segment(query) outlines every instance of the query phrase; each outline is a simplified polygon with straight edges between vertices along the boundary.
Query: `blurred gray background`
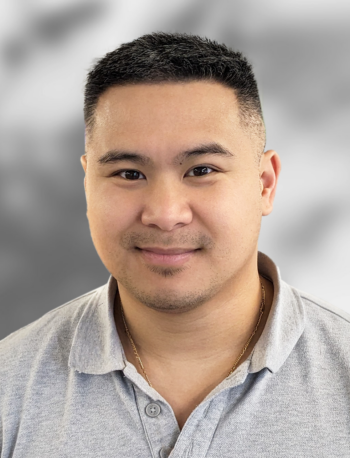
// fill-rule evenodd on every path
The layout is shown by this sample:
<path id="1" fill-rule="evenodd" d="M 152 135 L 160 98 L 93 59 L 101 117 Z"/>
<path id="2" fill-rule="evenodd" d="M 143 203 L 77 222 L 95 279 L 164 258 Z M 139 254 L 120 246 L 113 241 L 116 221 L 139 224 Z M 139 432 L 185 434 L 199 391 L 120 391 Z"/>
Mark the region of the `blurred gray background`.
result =
<path id="1" fill-rule="evenodd" d="M 7 0 L 0 5 L 0 53 L 1 65 L 0 88 L 0 204 L 1 208 L 0 273 L 0 339 L 40 317 L 48 311 L 105 283 L 109 275 L 95 251 L 89 232 L 83 183 L 84 175 L 79 159 L 84 150 L 83 91 L 86 74 L 95 60 L 124 42 L 154 31 L 188 32 L 207 36 L 245 53 L 254 66 L 260 90 L 267 130 L 267 149 L 275 149 L 281 157 L 282 169 L 273 214 L 263 218 L 259 249 L 271 257 L 280 268 L 283 279 L 293 286 L 322 298 L 350 312 L 349 268 L 350 244 L 349 128 L 350 114 L 350 2 L 337 0 L 277 1 L 168 0 L 164 2 L 157 0 Z"/>

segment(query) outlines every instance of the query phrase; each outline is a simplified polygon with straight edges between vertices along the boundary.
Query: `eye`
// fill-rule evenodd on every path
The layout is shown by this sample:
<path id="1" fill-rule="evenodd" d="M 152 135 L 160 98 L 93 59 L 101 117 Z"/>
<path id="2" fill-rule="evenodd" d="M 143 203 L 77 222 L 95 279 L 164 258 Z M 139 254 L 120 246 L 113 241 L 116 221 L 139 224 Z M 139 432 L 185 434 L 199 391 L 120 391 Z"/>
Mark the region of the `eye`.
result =
<path id="1" fill-rule="evenodd" d="M 194 168 L 189 172 L 189 174 L 193 172 L 195 174 L 193 175 L 188 175 L 191 176 L 201 176 L 210 174 L 210 170 L 215 172 L 215 169 L 212 168 L 207 166 L 198 166 Z"/>
<path id="2" fill-rule="evenodd" d="M 144 179 L 145 177 L 142 173 L 136 170 L 130 169 L 126 169 L 128 170 L 120 170 L 113 173 L 113 176 L 119 176 L 125 180 L 130 181 L 139 181 L 140 179 Z M 216 171 L 216 170 L 211 167 L 205 166 L 196 166 L 196 167 L 190 170 L 188 174 L 188 176 L 193 177 L 197 177 L 204 176 Z"/>
<path id="3" fill-rule="evenodd" d="M 121 170 L 114 173 L 113 176 L 120 176 L 126 180 L 130 181 L 134 181 L 139 180 L 141 174 L 144 178 L 144 175 L 140 172 L 136 170 L 128 169 L 130 170 Z"/>

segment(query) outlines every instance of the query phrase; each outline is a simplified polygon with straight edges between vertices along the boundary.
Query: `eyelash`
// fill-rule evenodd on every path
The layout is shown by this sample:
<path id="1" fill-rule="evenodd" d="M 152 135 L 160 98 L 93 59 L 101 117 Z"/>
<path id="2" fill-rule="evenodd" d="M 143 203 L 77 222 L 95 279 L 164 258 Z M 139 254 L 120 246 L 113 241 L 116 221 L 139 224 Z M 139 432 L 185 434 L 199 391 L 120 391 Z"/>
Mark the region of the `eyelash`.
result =
<path id="1" fill-rule="evenodd" d="M 123 169 L 115 172 L 114 172 L 112 176 L 120 176 L 121 173 L 128 172 L 136 172 L 142 175 L 143 175 L 142 172 L 137 171 L 139 170 L 131 169 Z M 199 165 L 189 170 L 191 171 L 188 172 L 194 171 L 192 170 L 204 168 L 212 170 L 215 172 L 217 172 L 217 170 L 212 167 L 207 166 L 203 165 Z M 123 177 L 120 177 L 127 181 L 140 181 L 139 179 L 133 180 L 129 180 Z M 200 177 L 208 175 L 210 175 L 210 173 L 205 174 L 198 177 Z M 195 176 L 190 176 L 193 177 L 197 177 Z"/>

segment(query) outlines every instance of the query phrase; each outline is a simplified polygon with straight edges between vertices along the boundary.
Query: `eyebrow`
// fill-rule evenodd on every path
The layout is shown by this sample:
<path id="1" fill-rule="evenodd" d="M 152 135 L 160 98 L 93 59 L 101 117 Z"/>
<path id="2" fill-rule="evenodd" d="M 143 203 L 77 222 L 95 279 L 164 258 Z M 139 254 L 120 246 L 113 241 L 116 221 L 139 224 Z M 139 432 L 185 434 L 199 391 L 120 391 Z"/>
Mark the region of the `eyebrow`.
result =
<path id="1" fill-rule="evenodd" d="M 133 162 L 145 166 L 154 164 L 153 160 L 149 157 L 143 154 L 136 152 L 115 149 L 109 151 L 101 156 L 97 161 L 101 165 L 114 164 L 123 161 Z M 194 148 L 182 152 L 175 156 L 172 162 L 173 165 L 181 165 L 181 163 L 189 158 L 208 154 L 217 155 L 224 157 L 235 157 L 235 155 L 226 148 L 216 142 L 214 143 L 200 145 Z"/>

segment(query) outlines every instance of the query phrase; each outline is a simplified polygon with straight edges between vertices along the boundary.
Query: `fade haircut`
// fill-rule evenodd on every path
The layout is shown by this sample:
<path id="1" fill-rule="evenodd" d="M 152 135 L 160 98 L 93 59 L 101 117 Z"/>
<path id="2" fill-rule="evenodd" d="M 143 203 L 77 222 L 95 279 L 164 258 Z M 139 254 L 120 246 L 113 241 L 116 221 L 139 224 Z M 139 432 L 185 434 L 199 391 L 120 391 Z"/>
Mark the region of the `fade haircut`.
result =
<path id="1" fill-rule="evenodd" d="M 88 74 L 85 87 L 84 102 L 84 116 L 87 136 L 91 134 L 94 126 L 96 106 L 100 97 L 109 87 L 140 84 L 157 84 L 178 82 L 207 81 L 217 82 L 234 90 L 239 106 L 240 125 L 256 144 L 256 160 L 258 164 L 265 145 L 265 128 L 256 80 L 251 65 L 240 52 L 235 52 L 224 44 L 219 44 L 215 41 L 195 35 L 159 32 L 145 35 L 121 46 L 100 59 Z"/>

